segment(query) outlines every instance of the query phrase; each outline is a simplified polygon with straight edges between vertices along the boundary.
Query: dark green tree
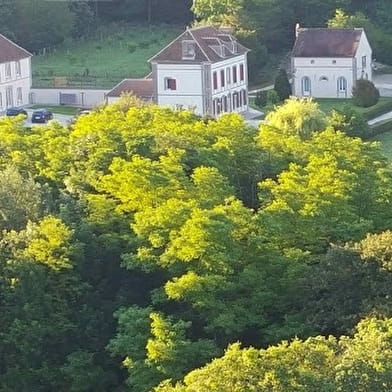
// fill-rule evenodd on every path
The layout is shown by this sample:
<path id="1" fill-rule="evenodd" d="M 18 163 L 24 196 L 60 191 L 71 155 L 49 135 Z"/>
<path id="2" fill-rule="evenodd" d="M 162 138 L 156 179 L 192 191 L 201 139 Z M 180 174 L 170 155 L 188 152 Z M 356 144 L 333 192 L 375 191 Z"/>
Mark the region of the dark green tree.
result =
<path id="1" fill-rule="evenodd" d="M 277 93 L 279 97 L 280 101 L 284 101 L 290 97 L 292 91 L 291 88 L 291 84 L 290 84 L 286 70 L 282 69 L 280 69 L 277 76 L 276 76 L 274 84 L 274 89 Z"/>
<path id="2" fill-rule="evenodd" d="M 374 106 L 378 102 L 380 94 L 378 90 L 375 86 L 373 82 L 365 79 L 357 80 L 352 92 L 354 104 L 361 107 L 367 107 Z"/>

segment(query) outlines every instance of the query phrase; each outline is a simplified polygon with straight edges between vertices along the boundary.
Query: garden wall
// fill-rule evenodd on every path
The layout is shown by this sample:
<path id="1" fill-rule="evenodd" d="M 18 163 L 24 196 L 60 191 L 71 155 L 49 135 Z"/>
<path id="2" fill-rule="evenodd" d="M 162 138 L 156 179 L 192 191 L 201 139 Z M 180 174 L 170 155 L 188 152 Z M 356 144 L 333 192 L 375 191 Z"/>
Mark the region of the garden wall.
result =
<path id="1" fill-rule="evenodd" d="M 107 89 L 88 89 L 66 88 L 32 88 L 30 94 L 30 104 L 57 105 L 77 106 L 78 107 L 92 108 L 106 101 L 106 94 L 111 90 Z"/>

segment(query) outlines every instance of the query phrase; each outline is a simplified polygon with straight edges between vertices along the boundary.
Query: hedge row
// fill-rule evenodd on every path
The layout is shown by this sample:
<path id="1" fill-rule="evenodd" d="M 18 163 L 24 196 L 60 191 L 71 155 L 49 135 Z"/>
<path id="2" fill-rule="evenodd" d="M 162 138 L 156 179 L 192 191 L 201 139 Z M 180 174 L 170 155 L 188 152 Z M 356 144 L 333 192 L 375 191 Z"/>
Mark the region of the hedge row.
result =
<path id="1" fill-rule="evenodd" d="M 392 119 L 388 119 L 375 124 L 370 127 L 370 137 L 372 137 L 392 130 Z"/>
<path id="2" fill-rule="evenodd" d="M 367 109 L 367 110 L 362 113 L 363 115 L 366 120 L 370 120 L 376 117 L 386 113 L 390 111 L 392 111 L 392 100 L 389 100 L 384 102 L 380 102 L 376 105 Z"/>

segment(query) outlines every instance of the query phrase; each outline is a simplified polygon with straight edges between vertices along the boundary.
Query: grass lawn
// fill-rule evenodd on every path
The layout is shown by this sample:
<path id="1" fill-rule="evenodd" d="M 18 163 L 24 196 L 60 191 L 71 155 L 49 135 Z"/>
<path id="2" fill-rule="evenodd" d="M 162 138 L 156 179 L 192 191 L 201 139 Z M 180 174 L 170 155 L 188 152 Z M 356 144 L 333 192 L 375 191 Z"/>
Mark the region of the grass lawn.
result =
<path id="1" fill-rule="evenodd" d="M 79 111 L 79 109 L 74 107 L 66 106 L 48 106 L 46 105 L 45 107 L 53 113 L 59 114 L 70 115 L 76 115 Z M 34 105 L 29 108 L 34 109 L 42 108 L 43 106 L 44 105 Z"/>
<path id="2" fill-rule="evenodd" d="M 165 25 L 151 27 L 134 25 L 104 28 L 95 39 L 91 39 L 65 42 L 62 47 L 57 49 L 50 54 L 33 56 L 32 60 L 33 78 L 33 86 L 38 87 L 44 87 L 53 86 L 54 77 L 66 77 L 68 85 L 73 86 L 96 87 L 111 87 L 124 78 L 140 78 L 148 74 L 150 70 L 147 60 L 163 48 L 182 31 L 182 27 Z"/>
<path id="3" fill-rule="evenodd" d="M 392 161 L 392 128 L 390 131 L 380 134 L 375 137 L 370 141 L 379 141 L 381 144 L 381 150 L 384 155 L 391 161 Z"/>
<path id="4" fill-rule="evenodd" d="M 363 108 L 356 106 L 352 103 L 352 99 L 339 99 L 321 98 L 315 99 L 319 105 L 321 110 L 328 114 L 334 109 L 341 109 L 343 106 L 348 105 L 352 107 L 357 111 L 362 114 L 366 116 L 367 113 L 376 110 L 380 106 L 381 106 L 387 102 L 392 102 L 392 98 L 381 97 L 376 105 L 368 108 Z"/>

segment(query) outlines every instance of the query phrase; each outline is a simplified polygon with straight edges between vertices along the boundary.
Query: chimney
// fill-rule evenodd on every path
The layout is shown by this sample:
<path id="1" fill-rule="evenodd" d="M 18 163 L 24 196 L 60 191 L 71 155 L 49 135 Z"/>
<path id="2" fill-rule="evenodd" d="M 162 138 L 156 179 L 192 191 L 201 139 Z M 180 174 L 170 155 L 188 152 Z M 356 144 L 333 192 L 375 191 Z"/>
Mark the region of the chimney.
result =
<path id="1" fill-rule="evenodd" d="M 301 28 L 299 23 L 296 23 L 295 28 L 295 35 L 297 39 L 299 32 L 300 28 Z"/>

